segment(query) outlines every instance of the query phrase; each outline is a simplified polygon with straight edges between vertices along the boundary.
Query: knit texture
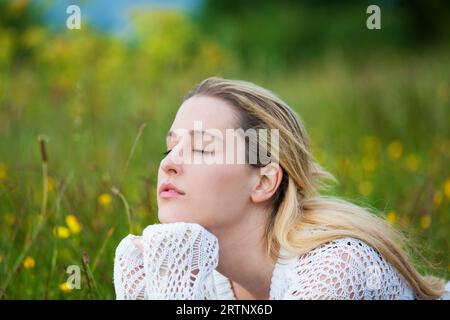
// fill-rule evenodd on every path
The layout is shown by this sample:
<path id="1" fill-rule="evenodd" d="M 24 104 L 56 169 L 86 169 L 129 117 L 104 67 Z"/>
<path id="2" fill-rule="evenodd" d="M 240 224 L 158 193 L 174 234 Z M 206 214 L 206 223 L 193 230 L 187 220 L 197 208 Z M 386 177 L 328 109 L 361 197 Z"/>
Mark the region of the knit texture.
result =
<path id="1" fill-rule="evenodd" d="M 114 268 L 114 280 L 117 299 L 203 299 L 207 294 L 209 288 L 207 279 L 218 264 L 218 241 L 216 237 L 198 224 L 182 223 L 174 223 L 172 224 L 157 224 L 148 226 L 141 237 L 130 235 L 124 238 L 117 247 Z M 136 247 L 137 242 L 143 248 L 142 252 Z"/>
<path id="2" fill-rule="evenodd" d="M 218 238 L 198 224 L 178 222 L 167 224 L 156 224 L 148 226 L 144 231 L 142 236 L 127 235 L 117 246 L 114 267 L 114 283 L 117 299 L 154 299 L 193 300 L 206 299 L 235 300 L 230 280 L 217 271 L 219 252 Z M 418 298 L 410 286 L 397 270 L 392 266 L 373 248 L 364 242 L 353 238 L 347 237 L 328 242 L 303 255 L 291 254 L 281 248 L 281 256 L 278 260 L 273 271 L 270 287 L 270 299 L 278 300 L 285 299 L 395 299 L 410 300 Z M 439 299 L 450 300 L 450 281 L 446 287 L 446 291 Z"/>

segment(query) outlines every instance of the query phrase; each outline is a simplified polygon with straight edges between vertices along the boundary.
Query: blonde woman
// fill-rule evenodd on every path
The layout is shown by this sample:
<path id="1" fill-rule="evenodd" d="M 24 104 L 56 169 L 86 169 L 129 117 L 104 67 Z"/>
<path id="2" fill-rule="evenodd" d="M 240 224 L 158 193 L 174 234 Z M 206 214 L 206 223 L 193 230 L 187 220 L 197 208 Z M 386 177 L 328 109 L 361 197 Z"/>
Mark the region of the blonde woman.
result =
<path id="1" fill-rule="evenodd" d="M 149 225 L 141 236 L 129 235 L 122 240 L 115 251 L 114 282 L 117 299 L 449 299 L 449 284 L 434 276 L 420 274 L 413 265 L 407 253 L 407 240 L 384 220 L 365 209 L 344 200 L 319 194 L 328 180 L 335 178 L 314 161 L 305 129 L 295 112 L 274 94 L 252 83 L 213 77 L 203 81 L 187 95 L 178 111 L 167 136 L 167 151 L 159 166 L 157 195 L 159 224 Z M 210 161 L 226 157 L 230 151 L 231 139 L 226 133 L 230 128 L 238 132 L 276 129 L 277 135 L 234 135 L 245 147 L 245 161 Z M 261 154 L 269 155 L 270 161 L 262 162 Z M 192 156 L 200 161 L 185 161 Z M 248 161 L 257 154 L 257 161 Z"/>

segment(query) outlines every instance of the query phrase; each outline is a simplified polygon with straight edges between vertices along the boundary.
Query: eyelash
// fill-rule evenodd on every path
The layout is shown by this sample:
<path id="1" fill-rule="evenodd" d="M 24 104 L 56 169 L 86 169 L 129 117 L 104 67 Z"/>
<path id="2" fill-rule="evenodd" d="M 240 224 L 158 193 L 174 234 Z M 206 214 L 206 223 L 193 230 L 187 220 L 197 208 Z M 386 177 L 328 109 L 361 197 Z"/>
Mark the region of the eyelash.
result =
<path id="1" fill-rule="evenodd" d="M 191 151 L 197 152 L 201 152 L 202 154 L 206 154 L 204 153 L 209 154 L 213 152 L 210 152 L 202 150 L 198 150 L 194 149 Z M 163 151 L 163 155 L 167 156 L 172 150 L 171 148 L 170 150 L 168 150 L 164 152 Z"/>

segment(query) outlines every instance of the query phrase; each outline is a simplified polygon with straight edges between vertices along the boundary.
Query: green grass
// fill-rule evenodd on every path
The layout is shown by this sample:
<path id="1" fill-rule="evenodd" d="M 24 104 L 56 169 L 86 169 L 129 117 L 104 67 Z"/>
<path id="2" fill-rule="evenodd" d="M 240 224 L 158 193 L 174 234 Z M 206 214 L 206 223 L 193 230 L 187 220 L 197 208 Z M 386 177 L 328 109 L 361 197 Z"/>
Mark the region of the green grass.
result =
<path id="1" fill-rule="evenodd" d="M 295 109 L 303 120 L 312 140 L 313 152 L 322 165 L 336 175 L 339 182 L 330 192 L 387 214 L 396 226 L 406 231 L 420 243 L 425 256 L 436 263 L 434 274 L 448 278 L 450 270 L 449 214 L 450 197 L 450 82 L 448 50 L 442 49 L 404 55 L 387 54 L 369 55 L 366 60 L 349 61 L 334 52 L 318 62 L 293 66 L 289 70 L 247 69 L 236 59 L 232 49 L 222 47 L 218 40 L 201 37 L 186 18 L 169 13 L 159 15 L 157 20 L 140 18 L 142 30 L 149 24 L 157 25 L 151 37 L 141 36 L 133 47 L 87 30 L 57 35 L 42 30 L 36 33 L 37 41 L 29 41 L 31 57 L 19 65 L 6 48 L 0 57 L 0 285 L 7 285 L 4 297 L 11 299 L 115 299 L 112 278 L 114 251 L 120 240 L 132 230 L 137 234 L 147 225 L 157 221 L 156 190 L 156 173 L 165 148 L 164 138 L 183 96 L 194 84 L 211 75 L 250 80 L 275 92 Z M 66 292 L 59 287 L 67 280 L 66 267 L 77 264 L 82 270 L 81 289 Z M 54 236 L 54 227 L 68 227 L 64 219 L 74 214 L 82 227 L 79 234 L 69 231 L 68 237 Z M 45 135 L 48 158 L 47 168 L 43 171 L 38 139 L 39 135 Z M 32 258 L 36 263 L 30 268 L 25 268 L 20 255 Z M 43 174 L 51 177 L 46 201 L 43 185 Z M 11 39 L 8 31 L 0 29 L 0 39 Z M 40 229 L 38 223 L 45 207 L 46 213 Z M 131 227 L 125 204 L 130 207 Z M 111 190 L 118 187 L 123 197 Z M 422 271 L 429 271 L 427 266 L 420 264 Z"/>

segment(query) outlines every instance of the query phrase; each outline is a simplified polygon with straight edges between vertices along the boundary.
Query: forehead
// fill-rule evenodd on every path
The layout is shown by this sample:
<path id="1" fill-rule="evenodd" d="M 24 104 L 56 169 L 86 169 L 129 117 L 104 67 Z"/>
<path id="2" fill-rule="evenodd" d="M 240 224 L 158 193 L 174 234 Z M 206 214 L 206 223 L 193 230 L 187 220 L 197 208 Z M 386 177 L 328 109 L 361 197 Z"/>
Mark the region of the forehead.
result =
<path id="1" fill-rule="evenodd" d="M 183 102 L 176 115 L 173 123 L 170 129 L 172 131 L 178 129 L 185 129 L 189 130 L 194 128 L 194 122 L 200 121 L 202 126 L 203 130 L 214 129 L 218 129 L 224 132 L 228 128 L 235 128 L 237 123 L 237 112 L 235 108 L 226 102 L 218 98 L 202 96 L 194 96 Z"/>

